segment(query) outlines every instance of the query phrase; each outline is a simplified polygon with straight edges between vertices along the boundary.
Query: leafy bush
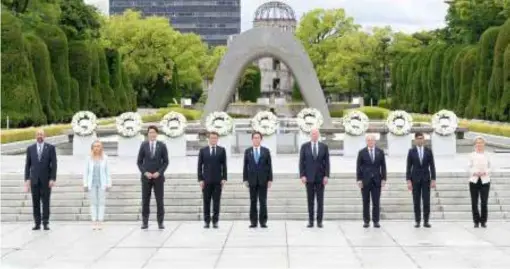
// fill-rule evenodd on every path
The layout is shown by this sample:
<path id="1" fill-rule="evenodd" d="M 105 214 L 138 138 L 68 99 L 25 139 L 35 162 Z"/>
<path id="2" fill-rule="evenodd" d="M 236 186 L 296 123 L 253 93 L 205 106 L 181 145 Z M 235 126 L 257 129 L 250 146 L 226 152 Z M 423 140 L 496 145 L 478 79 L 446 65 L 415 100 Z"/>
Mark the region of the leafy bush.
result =
<path id="1" fill-rule="evenodd" d="M 383 108 L 390 109 L 391 109 L 391 98 L 387 98 L 389 99 L 380 99 L 378 102 L 378 106 Z"/>
<path id="2" fill-rule="evenodd" d="M 355 110 L 361 111 L 367 115 L 369 119 L 375 120 L 376 119 L 386 119 L 390 111 L 390 110 L 385 108 L 379 107 L 372 107 L 366 106 L 361 108 L 353 109 L 349 109 L 338 111 L 331 111 L 330 114 L 331 117 L 335 117 L 339 118 L 342 117 L 348 113 L 348 111 Z"/>

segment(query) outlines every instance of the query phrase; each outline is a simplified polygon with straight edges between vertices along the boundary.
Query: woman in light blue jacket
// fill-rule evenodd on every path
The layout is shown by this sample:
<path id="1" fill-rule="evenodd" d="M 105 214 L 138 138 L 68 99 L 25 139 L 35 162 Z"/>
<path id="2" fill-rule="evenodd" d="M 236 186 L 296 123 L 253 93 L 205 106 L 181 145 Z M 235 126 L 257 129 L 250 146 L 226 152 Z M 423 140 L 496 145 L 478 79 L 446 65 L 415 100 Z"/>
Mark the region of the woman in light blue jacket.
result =
<path id="1" fill-rule="evenodd" d="M 111 188 L 111 179 L 109 171 L 107 157 L 104 153 L 103 146 L 99 139 L 91 144 L 91 154 L 87 159 L 83 179 L 84 190 L 89 192 L 91 219 L 94 224 L 93 229 L 102 229 L 102 222 L 104 221 L 105 201 L 105 192 Z"/>

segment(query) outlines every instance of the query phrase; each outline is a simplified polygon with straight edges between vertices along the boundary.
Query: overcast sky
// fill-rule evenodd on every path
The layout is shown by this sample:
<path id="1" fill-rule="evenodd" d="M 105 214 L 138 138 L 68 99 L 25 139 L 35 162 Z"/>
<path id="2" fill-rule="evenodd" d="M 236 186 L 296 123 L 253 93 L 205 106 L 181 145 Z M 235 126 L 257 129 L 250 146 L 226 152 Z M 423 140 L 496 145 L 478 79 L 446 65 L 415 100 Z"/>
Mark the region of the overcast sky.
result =
<path id="1" fill-rule="evenodd" d="M 444 26 L 444 19 L 447 7 L 442 0 L 280 0 L 291 6 L 295 11 L 298 19 L 306 12 L 316 8 L 344 8 L 348 16 L 354 17 L 356 23 L 360 24 L 364 27 L 390 25 L 393 29 L 410 33 L 421 30 L 426 30 L 433 29 Z M 270 0 L 241 0 L 241 11 L 242 31 L 248 30 L 252 27 L 253 15 L 258 6 Z M 95 4 L 106 14 L 109 0 L 84 0 L 88 3 Z"/>

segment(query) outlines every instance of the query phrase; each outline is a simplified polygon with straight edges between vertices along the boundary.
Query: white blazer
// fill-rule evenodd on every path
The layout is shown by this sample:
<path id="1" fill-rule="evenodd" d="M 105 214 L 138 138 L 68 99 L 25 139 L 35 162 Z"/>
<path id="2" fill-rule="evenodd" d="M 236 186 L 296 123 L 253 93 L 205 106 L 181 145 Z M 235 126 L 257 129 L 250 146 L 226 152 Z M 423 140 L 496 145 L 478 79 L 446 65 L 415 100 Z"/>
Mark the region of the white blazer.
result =
<path id="1" fill-rule="evenodd" d="M 108 163 L 108 159 L 106 155 L 104 155 L 102 160 L 100 162 L 100 185 L 102 189 L 106 189 L 107 187 L 111 187 L 111 177 L 109 171 Z M 92 185 L 93 180 L 94 160 L 89 156 L 88 155 L 86 162 L 85 168 L 83 176 L 83 185 L 84 187 L 88 187 Z"/>
<path id="2" fill-rule="evenodd" d="M 479 177 L 481 178 L 482 183 L 485 184 L 490 182 L 491 170 L 491 163 L 489 154 L 485 152 L 483 153 L 472 152 L 469 156 L 468 170 L 469 174 L 469 181 L 473 183 L 477 183 Z M 485 175 L 480 177 L 473 175 L 478 172 L 485 173 Z"/>

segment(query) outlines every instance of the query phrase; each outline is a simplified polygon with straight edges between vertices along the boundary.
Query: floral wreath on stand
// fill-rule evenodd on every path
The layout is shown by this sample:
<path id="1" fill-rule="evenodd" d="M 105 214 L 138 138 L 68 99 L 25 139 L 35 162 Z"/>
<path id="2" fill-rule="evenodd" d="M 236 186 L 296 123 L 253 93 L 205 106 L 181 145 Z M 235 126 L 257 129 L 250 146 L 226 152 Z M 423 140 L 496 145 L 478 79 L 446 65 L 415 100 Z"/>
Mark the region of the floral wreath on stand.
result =
<path id="1" fill-rule="evenodd" d="M 298 113 L 297 118 L 297 123 L 302 132 L 309 133 L 314 129 L 317 129 L 321 127 L 323 123 L 323 117 L 319 110 L 318 110 L 314 108 L 304 108 Z"/>
<path id="2" fill-rule="evenodd" d="M 174 111 L 170 111 L 172 112 L 167 113 L 160 122 L 160 126 L 163 133 L 167 136 L 172 138 L 176 138 L 181 136 L 185 134 L 185 129 L 187 125 L 187 121 L 186 117 L 182 114 Z"/>
<path id="3" fill-rule="evenodd" d="M 225 112 L 212 112 L 207 116 L 205 124 L 206 130 L 209 132 L 215 132 L 219 134 L 220 136 L 224 136 L 228 135 L 232 133 L 234 124 L 233 123 L 233 119 Z"/>
<path id="4" fill-rule="evenodd" d="M 360 111 L 354 110 L 353 110 L 343 117 L 342 122 L 343 127 L 344 125 L 345 133 L 346 133 L 353 136 L 359 136 L 364 134 L 367 130 L 369 126 L 369 119 L 366 114 Z"/>
<path id="5" fill-rule="evenodd" d="M 137 113 L 133 112 L 125 112 L 116 118 L 116 127 L 119 134 L 123 137 L 128 137 L 128 138 L 137 136 L 139 133 L 141 129 L 142 125 L 142 120 L 141 116 Z"/>
<path id="6" fill-rule="evenodd" d="M 79 136 L 88 136 L 92 135 L 95 131 L 97 127 L 97 118 L 95 114 L 93 112 L 89 111 L 80 111 L 76 113 L 75 113 L 72 119 L 71 125 L 74 133 Z"/>
<path id="7" fill-rule="evenodd" d="M 389 131 L 393 134 L 399 136 L 403 136 L 409 134 L 413 125 L 413 120 L 411 115 L 405 111 L 401 110 L 395 110 L 397 111 L 392 111 L 388 116 L 387 120 L 386 121 L 386 125 Z"/>
<path id="8" fill-rule="evenodd" d="M 251 120 L 251 126 L 254 131 L 259 132 L 263 135 L 268 136 L 274 134 L 277 130 L 277 126 L 278 120 L 276 116 L 270 111 L 259 111 Z"/>
<path id="9" fill-rule="evenodd" d="M 432 128 L 433 126 L 435 132 L 440 135 L 443 136 L 447 136 L 455 133 L 456 130 L 458 126 L 458 119 L 455 113 L 451 111 L 447 110 L 440 110 L 440 111 L 434 114 L 431 121 L 432 121 Z"/>

